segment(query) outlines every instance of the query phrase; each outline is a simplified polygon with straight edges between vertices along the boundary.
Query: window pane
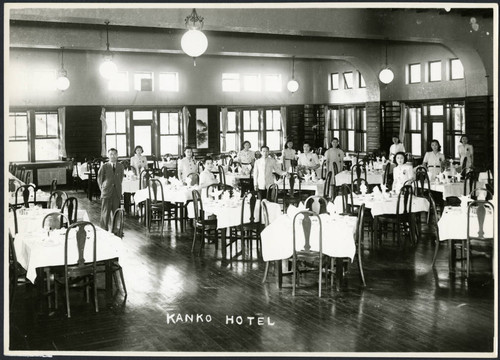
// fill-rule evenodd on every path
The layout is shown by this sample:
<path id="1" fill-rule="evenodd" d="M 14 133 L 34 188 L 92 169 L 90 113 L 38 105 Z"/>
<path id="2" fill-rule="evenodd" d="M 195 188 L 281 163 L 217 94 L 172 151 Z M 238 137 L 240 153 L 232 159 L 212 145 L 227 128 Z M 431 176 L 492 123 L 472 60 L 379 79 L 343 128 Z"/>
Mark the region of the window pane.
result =
<path id="1" fill-rule="evenodd" d="M 459 155 L 458 148 L 460 144 L 460 139 L 462 135 L 455 135 L 455 145 L 454 158 L 458 158 L 460 157 Z"/>
<path id="2" fill-rule="evenodd" d="M 280 131 L 268 131 L 266 135 L 267 139 L 267 145 L 271 151 L 278 150 L 280 150 Z"/>
<path id="3" fill-rule="evenodd" d="M 433 105 L 429 107 L 431 117 L 432 116 L 442 116 L 443 114 L 443 106 L 441 105 Z"/>
<path id="4" fill-rule="evenodd" d="M 451 112 L 453 128 L 456 131 L 465 132 L 465 119 L 463 115 L 464 113 L 464 108 L 462 107 L 452 107 Z"/>
<path id="5" fill-rule="evenodd" d="M 338 109 L 334 109 L 333 111 L 332 109 L 330 113 L 331 119 L 332 124 L 331 125 L 333 129 L 338 129 L 340 128 L 339 119 L 339 115 L 338 117 L 339 111 Z"/>
<path id="6" fill-rule="evenodd" d="M 26 141 L 10 141 L 7 145 L 6 150 L 7 152 L 6 161 L 28 161 L 28 142 Z"/>
<path id="7" fill-rule="evenodd" d="M 143 147 L 144 151 L 143 155 L 151 155 L 151 126 L 134 126 L 134 146 L 136 146 L 140 145 Z"/>
<path id="8" fill-rule="evenodd" d="M 259 115 L 258 111 L 252 111 L 250 112 L 251 118 L 251 129 L 254 130 L 258 130 L 259 128 Z"/>
<path id="9" fill-rule="evenodd" d="M 411 65 L 410 66 L 410 83 L 419 83 L 421 80 L 421 65 L 419 64 L 413 64 Z"/>
<path id="10" fill-rule="evenodd" d="M 134 76 L 134 90 L 139 91 L 153 91 L 153 73 L 149 72 L 146 72 L 142 73 L 135 73 Z"/>
<path id="11" fill-rule="evenodd" d="M 127 135 L 117 135 L 116 138 L 116 147 L 118 154 L 118 156 L 125 156 L 127 155 L 126 136 Z"/>
<path id="12" fill-rule="evenodd" d="M 47 135 L 46 122 L 46 118 L 45 114 L 36 114 L 35 117 L 36 131 L 36 135 L 39 136 L 45 136 Z"/>
<path id="13" fill-rule="evenodd" d="M 58 134 L 58 119 L 57 121 L 58 115 L 54 113 L 50 113 L 52 114 L 47 114 L 47 135 L 50 136 L 57 136 Z"/>
<path id="14" fill-rule="evenodd" d="M 35 139 L 35 161 L 50 160 L 59 160 L 58 153 L 58 149 L 59 139 Z"/>
<path id="15" fill-rule="evenodd" d="M 160 143 L 161 154 L 166 154 L 168 153 L 173 155 L 177 155 L 179 151 L 179 137 L 177 136 L 161 136 Z"/>
<path id="16" fill-rule="evenodd" d="M 174 72 L 175 73 L 160 73 L 159 78 L 159 85 L 160 91 L 172 91 L 177 92 L 178 90 L 178 74 Z"/>
<path id="17" fill-rule="evenodd" d="M 237 151 L 237 135 L 234 133 L 227 133 L 226 136 L 226 150 L 227 152 L 232 151 Z"/>
<path id="18" fill-rule="evenodd" d="M 116 132 L 115 121 L 115 113 L 111 112 L 106 112 L 106 133 L 114 133 Z"/>
<path id="19" fill-rule="evenodd" d="M 366 85 L 365 80 L 362 74 L 358 72 L 359 76 L 359 87 L 362 88 L 366 88 Z"/>
<path id="20" fill-rule="evenodd" d="M 126 133 L 126 123 L 125 112 L 117 112 L 115 113 L 116 123 L 116 132 L 119 133 Z"/>
<path id="21" fill-rule="evenodd" d="M 339 74 L 337 73 L 332 73 L 331 76 L 331 88 L 332 90 L 336 90 L 339 89 Z"/>
<path id="22" fill-rule="evenodd" d="M 27 139 L 28 130 L 27 125 L 27 115 L 22 113 L 18 113 L 13 116 L 10 116 L 11 122 L 9 125 L 13 125 L 8 127 L 9 133 L 9 137 L 14 137 L 18 140 L 22 140 Z"/>
<path id="23" fill-rule="evenodd" d="M 108 84 L 108 89 L 112 91 L 128 91 L 129 89 L 129 85 L 128 72 L 117 72 L 111 79 Z"/>
<path id="24" fill-rule="evenodd" d="M 269 91 L 278 92 L 282 90 L 281 76 L 279 74 L 275 75 L 264 75 L 264 89 L 265 91 Z"/>
<path id="25" fill-rule="evenodd" d="M 355 132 L 353 131 L 348 131 L 348 148 L 350 151 L 354 151 L 355 149 Z"/>
<path id="26" fill-rule="evenodd" d="M 430 81 L 441 81 L 441 61 L 437 61 L 435 62 L 430 62 Z"/>
<path id="27" fill-rule="evenodd" d="M 412 155 L 419 156 L 421 155 L 421 134 L 419 133 L 412 133 L 411 136 L 411 141 L 412 147 L 411 151 Z"/>
<path id="28" fill-rule="evenodd" d="M 260 76 L 257 74 L 252 74 L 250 75 L 243 75 L 243 87 L 244 91 L 260 92 L 261 90 L 261 85 Z"/>
<path id="29" fill-rule="evenodd" d="M 367 127 L 366 121 L 367 123 L 366 116 L 366 109 L 362 109 L 361 112 L 361 130 L 362 130 L 366 131 Z"/>
<path id="30" fill-rule="evenodd" d="M 440 144 L 444 144 L 444 140 L 443 129 L 444 124 L 440 122 L 433 122 L 432 125 L 432 138 L 438 140 Z"/>
<path id="31" fill-rule="evenodd" d="M 276 129 L 281 129 L 281 115 L 280 111 L 276 110 L 274 110 L 273 113 L 273 128 Z"/>
<path id="32" fill-rule="evenodd" d="M 243 137 L 243 141 L 248 141 L 250 142 L 253 149 L 254 150 L 256 150 L 258 147 L 258 132 L 244 132 Z"/>
<path id="33" fill-rule="evenodd" d="M 460 60 L 458 59 L 452 59 L 451 62 L 451 78 L 452 80 L 457 79 L 463 79 L 464 77 L 464 69 L 462 64 Z"/>
<path id="34" fill-rule="evenodd" d="M 152 111 L 133 111 L 133 120 L 152 120 L 153 116 Z"/>
<path id="35" fill-rule="evenodd" d="M 410 130 L 420 130 L 421 126 L 421 108 L 410 108 L 409 110 L 410 124 Z"/>
<path id="36" fill-rule="evenodd" d="M 169 128 L 170 130 L 170 134 L 179 134 L 179 124 L 178 117 L 179 119 L 178 113 L 171 113 L 169 114 L 170 124 Z"/>
<path id="37" fill-rule="evenodd" d="M 116 135 L 106 135 L 106 148 L 107 152 L 110 148 L 117 148 L 116 143 Z"/>
<path id="38" fill-rule="evenodd" d="M 363 142 L 362 146 L 361 151 L 367 151 L 367 133 L 363 133 L 362 136 L 363 134 Z"/>
<path id="39" fill-rule="evenodd" d="M 351 72 L 345 72 L 344 74 L 343 72 L 344 82 L 344 88 L 347 89 L 352 89 L 353 87 L 354 81 L 353 77 L 353 73 Z"/>
<path id="40" fill-rule="evenodd" d="M 225 92 L 239 92 L 240 90 L 240 85 L 239 74 L 229 73 L 223 73 L 222 76 L 222 91 Z"/>
<path id="41" fill-rule="evenodd" d="M 346 117 L 346 128 L 349 129 L 355 129 L 354 120 L 354 109 L 352 108 L 348 108 L 350 109 L 346 109 L 345 113 Z"/>
<path id="42" fill-rule="evenodd" d="M 228 111 L 228 124 L 227 131 L 233 132 L 236 131 L 236 112 L 232 111 Z"/>
<path id="43" fill-rule="evenodd" d="M 266 110 L 266 130 L 272 130 L 273 128 L 273 114 L 272 110 Z"/>

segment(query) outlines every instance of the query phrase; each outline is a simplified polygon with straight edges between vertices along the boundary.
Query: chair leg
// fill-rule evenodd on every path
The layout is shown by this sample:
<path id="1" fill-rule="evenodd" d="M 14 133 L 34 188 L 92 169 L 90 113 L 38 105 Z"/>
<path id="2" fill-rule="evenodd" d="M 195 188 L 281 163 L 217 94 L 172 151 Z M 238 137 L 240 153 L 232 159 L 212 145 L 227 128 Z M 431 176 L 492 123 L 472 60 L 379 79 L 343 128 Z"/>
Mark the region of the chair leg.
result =
<path id="1" fill-rule="evenodd" d="M 67 313 L 67 317 L 70 318 L 71 318 L 70 309 L 69 292 L 69 287 L 68 280 L 66 277 L 65 282 L 65 293 L 66 299 Z"/>
<path id="2" fill-rule="evenodd" d="M 294 255 L 293 259 L 293 263 L 292 268 L 293 266 L 292 272 L 293 270 L 292 277 L 292 296 L 295 296 L 296 286 L 296 281 L 297 273 L 296 275 L 297 270 L 296 265 L 296 258 Z"/>
<path id="3" fill-rule="evenodd" d="M 194 232 L 191 251 L 193 253 L 194 251 L 196 239 L 197 233 L 197 229 L 195 226 Z"/>
<path id="4" fill-rule="evenodd" d="M 436 239 L 435 244 L 435 249 L 433 258 L 432 263 L 432 267 L 434 268 L 439 248 L 439 240 Z"/>
<path id="5" fill-rule="evenodd" d="M 362 256 L 361 251 L 358 250 L 358 267 L 361 279 L 364 288 L 365 286 L 366 288 L 366 284 L 363 270 L 362 261 Z"/>
<path id="6" fill-rule="evenodd" d="M 267 282 L 266 281 L 269 269 L 269 262 L 266 262 L 265 270 L 264 272 L 264 276 L 262 282 L 263 283 Z"/>
<path id="7" fill-rule="evenodd" d="M 94 292 L 94 296 L 95 312 L 99 312 L 98 304 L 97 293 L 97 288 L 96 279 L 94 275 L 92 278 L 92 283 Z"/>
<path id="8" fill-rule="evenodd" d="M 124 296 L 127 297 L 127 292 L 125 283 L 124 279 L 123 272 L 122 268 L 120 266 L 119 270 L 121 281 L 124 293 Z"/>

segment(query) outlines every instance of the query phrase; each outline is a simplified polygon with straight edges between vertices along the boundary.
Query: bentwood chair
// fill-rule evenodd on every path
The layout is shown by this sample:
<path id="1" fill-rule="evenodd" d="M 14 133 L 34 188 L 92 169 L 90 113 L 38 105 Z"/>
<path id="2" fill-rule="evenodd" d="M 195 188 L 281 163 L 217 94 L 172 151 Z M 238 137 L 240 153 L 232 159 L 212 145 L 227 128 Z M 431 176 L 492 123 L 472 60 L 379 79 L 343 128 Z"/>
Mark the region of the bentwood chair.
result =
<path id="1" fill-rule="evenodd" d="M 51 183 L 50 190 L 50 194 L 51 194 L 57 190 L 57 179 L 53 179 Z"/>
<path id="2" fill-rule="evenodd" d="M 65 201 L 60 212 L 66 215 L 69 220 L 69 225 L 73 225 L 72 224 L 77 222 L 78 208 L 78 199 L 75 197 L 68 197 Z"/>
<path id="3" fill-rule="evenodd" d="M 191 250 L 192 253 L 194 253 L 195 248 L 198 237 L 200 240 L 200 242 L 198 255 L 200 255 L 204 247 L 206 239 L 215 243 L 215 250 L 217 253 L 218 247 L 218 236 L 219 232 L 217 229 L 217 218 L 205 218 L 202 199 L 200 193 L 196 190 L 192 191 L 194 214 L 194 232 Z"/>
<path id="4" fill-rule="evenodd" d="M 199 174 L 197 173 L 191 173 L 187 175 L 186 180 L 187 178 L 191 179 L 190 186 L 199 185 Z"/>
<path id="5" fill-rule="evenodd" d="M 116 236 L 123 239 L 124 216 L 125 210 L 120 208 L 116 209 L 113 215 L 112 225 L 111 232 Z M 127 297 L 127 292 L 123 274 L 123 271 L 118 258 L 116 258 L 111 261 L 110 270 L 113 274 L 116 285 L 118 286 L 117 272 L 119 273 L 122 287 L 123 288 L 124 296 Z"/>
<path id="6" fill-rule="evenodd" d="M 221 183 L 212 184 L 207 187 L 206 188 L 206 193 L 205 193 L 207 198 L 210 197 L 215 196 L 213 195 L 218 193 L 215 192 L 221 191 L 219 192 L 217 198 L 220 200 L 225 192 L 228 192 L 230 197 L 234 196 L 233 195 L 234 188 L 232 186 L 223 184 Z"/>
<path id="7" fill-rule="evenodd" d="M 275 203 L 279 202 L 278 201 L 278 195 L 279 189 L 278 184 L 274 183 L 269 186 L 267 190 L 266 197 L 267 201 Z"/>
<path id="8" fill-rule="evenodd" d="M 353 186 L 353 191 L 355 191 L 355 189 L 359 189 L 362 180 L 361 179 L 367 180 L 367 174 L 366 167 L 362 161 L 363 160 L 359 160 L 356 164 L 352 166 L 351 171 L 351 186 Z"/>
<path id="9" fill-rule="evenodd" d="M 223 166 L 219 165 L 218 165 L 219 183 L 226 185 L 226 179 L 224 170 Z"/>
<path id="10" fill-rule="evenodd" d="M 229 243 L 230 249 L 230 257 L 232 260 L 232 244 L 240 241 L 241 252 L 237 251 L 235 257 L 241 254 L 243 258 L 246 256 L 247 248 L 251 259 L 252 258 L 253 242 L 256 243 L 257 254 L 260 259 L 261 257 L 261 251 L 260 234 L 262 227 L 260 221 L 257 221 L 257 207 L 256 207 L 258 196 L 257 192 L 247 192 L 243 198 L 241 203 L 240 218 L 240 224 L 230 228 L 230 239 Z"/>
<path id="11" fill-rule="evenodd" d="M 333 194 L 331 193 L 332 189 L 331 183 L 332 181 L 332 175 L 333 177 L 332 171 L 329 171 L 326 176 L 324 183 L 323 196 L 327 201 L 329 201 L 335 198 L 336 194 L 335 186 L 333 186 Z"/>
<path id="12" fill-rule="evenodd" d="M 473 191 L 472 190 L 476 188 L 477 179 L 477 175 L 474 171 L 470 170 L 465 174 L 464 181 L 464 190 L 463 194 L 466 195 Z"/>
<path id="13" fill-rule="evenodd" d="M 161 228 L 161 235 L 163 234 L 164 222 L 165 209 L 165 205 L 163 189 L 162 183 L 158 179 L 152 178 L 149 181 L 148 187 L 149 199 L 146 200 L 147 204 L 147 222 L 148 232 L 152 231 L 151 230 L 151 222 L 160 222 Z"/>
<path id="14" fill-rule="evenodd" d="M 353 195 L 351 188 L 348 184 L 342 184 L 341 188 L 342 204 L 342 215 L 356 215 L 357 213 L 357 208 L 354 204 Z"/>
<path id="15" fill-rule="evenodd" d="M 430 194 L 430 180 L 428 176 L 427 169 L 423 166 L 419 165 L 415 170 L 415 196 L 422 197 L 428 197 Z"/>
<path id="16" fill-rule="evenodd" d="M 283 209 L 285 213 L 289 205 L 293 205 L 296 206 L 300 203 L 301 199 L 301 179 L 297 173 L 290 173 L 288 179 L 284 178 L 283 181 Z M 289 190 L 286 189 L 286 184 L 287 180 L 289 184 Z"/>
<path id="17" fill-rule="evenodd" d="M 26 280 L 25 278 L 26 272 L 18 262 L 14 242 L 14 237 L 9 229 L 9 285 L 9 309 L 12 309 L 14 304 L 17 291 L 16 292 L 18 284 L 26 284 Z M 15 207 L 11 210 L 15 213 Z"/>
<path id="18" fill-rule="evenodd" d="M 29 204 L 36 204 L 36 189 L 34 185 L 30 184 L 20 185 L 16 190 L 15 195 L 15 204 L 16 208 L 23 206 L 25 207 L 29 207 Z M 31 195 L 33 198 L 33 200 L 30 199 Z M 22 196 L 22 202 L 18 202 L 20 201 Z"/>
<path id="19" fill-rule="evenodd" d="M 89 303 L 89 289 L 93 288 L 93 296 L 95 312 L 99 311 L 98 305 L 96 279 L 97 270 L 96 255 L 96 230 L 93 224 L 89 222 L 84 221 L 72 224 L 66 231 L 64 253 L 64 268 L 59 268 L 54 272 L 55 296 L 55 307 L 58 308 L 58 287 L 64 287 L 65 293 L 67 313 L 67 317 L 71 318 L 70 299 L 69 292 L 70 288 L 85 288 L 87 301 Z M 75 248 L 78 254 L 78 259 L 76 263 L 69 263 L 68 258 L 70 248 Z M 91 259 L 85 259 L 84 255 L 86 246 L 93 246 Z M 69 244 L 74 242 L 74 247 Z"/>
<path id="20" fill-rule="evenodd" d="M 47 207 L 51 209 L 62 209 L 62 207 L 64 203 L 68 198 L 68 196 L 66 192 L 59 190 L 55 190 L 55 191 L 51 193 Z"/>
<path id="21" fill-rule="evenodd" d="M 316 214 L 322 214 L 327 213 L 327 203 L 328 203 L 326 199 L 320 196 L 310 196 L 305 200 L 304 205 L 306 209 L 315 213 Z"/>
<path id="22" fill-rule="evenodd" d="M 47 226 L 50 230 L 59 229 L 63 228 L 64 224 L 68 224 L 69 220 L 66 215 L 60 212 L 51 212 L 44 217 L 42 223 L 42 228 L 44 228 L 44 230 Z"/>

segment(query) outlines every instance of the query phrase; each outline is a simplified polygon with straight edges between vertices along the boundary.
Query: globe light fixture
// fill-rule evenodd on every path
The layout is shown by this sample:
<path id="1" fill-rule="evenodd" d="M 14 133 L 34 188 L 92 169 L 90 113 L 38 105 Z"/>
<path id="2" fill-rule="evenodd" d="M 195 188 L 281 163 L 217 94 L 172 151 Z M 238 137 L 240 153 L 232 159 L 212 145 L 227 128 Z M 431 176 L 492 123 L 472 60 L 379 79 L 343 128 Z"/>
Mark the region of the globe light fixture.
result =
<path id="1" fill-rule="evenodd" d="M 67 90 L 70 86 L 70 81 L 67 76 L 67 72 L 64 68 L 64 64 L 63 60 L 64 54 L 64 47 L 61 47 L 62 50 L 61 55 L 61 68 L 58 73 L 58 77 L 56 80 L 56 88 L 59 90 L 63 91 Z"/>
<path id="2" fill-rule="evenodd" d="M 185 24 L 188 29 L 188 31 L 182 36 L 181 43 L 182 50 L 189 56 L 193 58 L 194 66 L 196 66 L 196 58 L 202 55 L 206 50 L 208 46 L 208 40 L 206 36 L 202 31 L 204 18 L 197 15 L 196 9 L 193 9 L 192 13 L 185 18 Z"/>
<path id="3" fill-rule="evenodd" d="M 379 79 L 382 83 L 387 84 L 388 84 L 392 82 L 394 78 L 394 74 L 392 70 L 388 67 L 387 54 L 387 43 L 386 41 L 385 52 L 385 67 L 379 73 Z"/>
<path id="4" fill-rule="evenodd" d="M 101 64 L 99 69 L 101 76 L 108 80 L 114 77 L 117 72 L 117 68 L 116 64 L 112 61 L 113 56 L 110 50 L 109 43 L 109 21 L 105 21 L 106 27 L 106 42 L 107 40 L 106 47 L 107 45 L 106 51 L 104 57 L 104 62 Z"/>
<path id="5" fill-rule="evenodd" d="M 299 83 L 295 80 L 294 75 L 294 69 L 295 69 L 294 65 L 294 61 L 295 57 L 292 57 L 292 78 L 287 84 L 287 88 L 289 92 L 294 93 L 299 90 Z"/>

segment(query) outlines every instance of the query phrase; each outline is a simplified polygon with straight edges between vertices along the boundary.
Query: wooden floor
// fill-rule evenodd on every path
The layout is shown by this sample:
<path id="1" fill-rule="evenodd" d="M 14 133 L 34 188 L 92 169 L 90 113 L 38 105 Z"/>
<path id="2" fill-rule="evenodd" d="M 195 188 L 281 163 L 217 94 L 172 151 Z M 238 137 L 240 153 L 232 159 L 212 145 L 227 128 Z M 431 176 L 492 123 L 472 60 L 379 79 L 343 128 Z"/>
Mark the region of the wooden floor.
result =
<path id="1" fill-rule="evenodd" d="M 63 308 L 49 315 L 38 311 L 36 293 L 32 285 L 20 285 L 14 308 L 10 314 L 10 350 L 82 351 L 221 352 L 492 352 L 494 342 L 494 286 L 491 274 L 480 273 L 466 281 L 448 276 L 447 245 L 443 243 L 435 271 L 430 266 L 434 249 L 431 235 L 425 231 L 416 249 L 402 252 L 389 240 L 382 250 L 364 252 L 366 288 L 361 287 L 356 265 L 352 267 L 340 292 L 327 287 L 320 299 L 311 277 L 311 287 L 299 290 L 297 296 L 292 297 L 290 288 L 278 289 L 273 275 L 265 285 L 261 283 L 265 263 L 253 262 L 221 263 L 219 255 L 215 258 L 213 245 L 208 246 L 201 258 L 190 253 L 192 234 L 190 226 L 183 234 L 175 226 L 167 228 L 162 239 L 157 231 L 149 234 L 136 217 L 127 217 L 124 240 L 125 251 L 121 259 L 129 296 L 125 301 L 120 291 L 106 301 L 104 290 L 99 294 L 100 312 L 95 314 L 92 304 L 87 304 L 78 292 L 72 299 L 72 319 L 67 319 Z M 81 207 L 88 210 L 91 220 L 98 223 L 100 203 L 96 201 L 89 202 L 81 191 L 77 193 Z M 178 315 L 194 315 L 193 322 L 179 321 Z M 257 325 L 257 317 L 262 317 L 265 325 Z M 243 317 L 243 324 L 237 325 L 238 316 Z M 255 317 L 250 326 L 248 317 Z"/>

